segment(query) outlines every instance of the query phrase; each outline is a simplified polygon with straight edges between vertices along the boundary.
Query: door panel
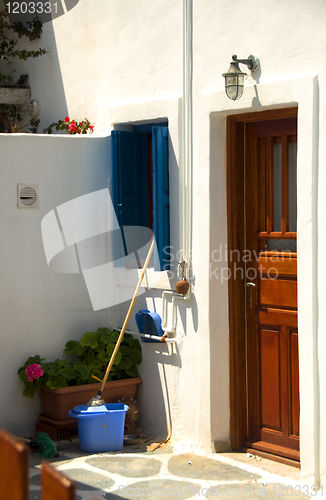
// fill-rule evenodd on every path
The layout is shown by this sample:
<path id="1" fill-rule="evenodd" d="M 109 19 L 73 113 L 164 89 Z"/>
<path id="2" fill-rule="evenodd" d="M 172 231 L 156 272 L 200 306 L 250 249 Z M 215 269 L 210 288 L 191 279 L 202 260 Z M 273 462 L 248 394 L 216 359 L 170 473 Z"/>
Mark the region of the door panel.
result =
<path id="1" fill-rule="evenodd" d="M 260 450 L 278 454 L 291 458 L 299 459 L 299 379 L 297 313 L 296 196 L 296 117 L 278 120 L 259 121 L 245 124 L 244 199 L 244 244 L 247 258 L 245 264 L 245 310 L 246 320 L 248 431 L 246 445 Z"/>
<path id="2" fill-rule="evenodd" d="M 261 397 L 260 414 L 261 412 L 261 425 L 276 429 L 281 431 L 281 404 L 279 396 L 280 392 L 280 332 L 272 328 L 265 327 L 261 327 L 259 334 L 260 389 Z"/>
<path id="3" fill-rule="evenodd" d="M 270 277 L 279 276 L 279 275 L 297 277 L 297 258 L 295 257 L 289 258 L 290 256 L 286 254 L 282 255 L 276 253 L 269 255 L 265 252 L 261 252 L 259 259 L 259 274 L 267 275 Z"/>
<path id="4" fill-rule="evenodd" d="M 279 279 L 275 277 L 267 278 L 262 278 L 260 281 L 260 306 L 270 306 L 274 308 L 278 307 L 283 309 L 288 308 L 297 308 L 297 282 L 290 280 Z"/>

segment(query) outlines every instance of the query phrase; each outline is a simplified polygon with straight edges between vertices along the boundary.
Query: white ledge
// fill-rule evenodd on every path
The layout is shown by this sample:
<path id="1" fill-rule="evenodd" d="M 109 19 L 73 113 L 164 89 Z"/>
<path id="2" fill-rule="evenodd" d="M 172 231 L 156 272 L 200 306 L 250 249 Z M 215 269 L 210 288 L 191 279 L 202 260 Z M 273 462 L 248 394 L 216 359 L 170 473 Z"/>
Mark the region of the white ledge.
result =
<path id="1" fill-rule="evenodd" d="M 142 287 L 145 287 L 153 289 L 166 290 L 171 290 L 171 286 L 167 271 L 156 271 L 152 268 L 147 268 L 142 285 Z M 135 280 L 136 282 L 139 278 L 142 271 L 141 269 L 136 269 L 132 270 L 123 268 L 115 268 L 115 284 L 121 286 L 130 286 L 130 273 L 133 272 L 137 277 Z"/>

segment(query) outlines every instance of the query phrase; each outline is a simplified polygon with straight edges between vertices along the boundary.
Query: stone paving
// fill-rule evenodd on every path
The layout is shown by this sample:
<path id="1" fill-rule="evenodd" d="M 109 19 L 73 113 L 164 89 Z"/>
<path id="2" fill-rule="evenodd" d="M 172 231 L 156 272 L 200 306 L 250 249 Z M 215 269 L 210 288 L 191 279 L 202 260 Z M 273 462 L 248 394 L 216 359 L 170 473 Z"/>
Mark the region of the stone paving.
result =
<path id="1" fill-rule="evenodd" d="M 310 498 L 315 495 L 299 482 L 300 473 L 298 469 L 243 454 L 232 453 L 214 454 L 201 454 L 168 444 L 154 450 L 148 447 L 149 441 L 145 439 L 133 446 L 125 446 L 121 452 L 102 453 L 96 454 L 80 452 L 77 438 L 71 442 L 62 442 L 58 444 L 59 457 L 51 460 L 52 465 L 76 482 L 76 500 L 90 500 L 94 498 L 112 500 L 124 499 L 129 500 L 141 497 L 162 500 L 214 498 L 265 498 L 269 500 L 285 497 Z M 32 454 L 30 464 L 30 500 L 40 500 L 41 496 L 40 476 L 42 459 Z"/>

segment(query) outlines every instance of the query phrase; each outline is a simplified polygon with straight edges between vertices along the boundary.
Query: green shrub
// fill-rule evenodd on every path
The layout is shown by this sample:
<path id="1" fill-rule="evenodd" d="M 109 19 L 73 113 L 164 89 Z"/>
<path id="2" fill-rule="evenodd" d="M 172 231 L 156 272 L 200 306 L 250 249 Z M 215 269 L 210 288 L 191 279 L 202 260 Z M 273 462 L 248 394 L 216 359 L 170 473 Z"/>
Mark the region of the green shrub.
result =
<path id="1" fill-rule="evenodd" d="M 54 390 L 63 387 L 94 383 L 93 375 L 103 379 L 106 368 L 109 362 L 119 336 L 119 331 L 102 327 L 95 332 L 87 332 L 81 337 L 80 342 L 71 340 L 66 343 L 64 351 L 71 359 L 60 360 L 44 363 L 44 359 L 38 355 L 28 358 L 23 367 L 18 370 L 19 378 L 26 384 L 22 395 L 32 398 L 44 386 Z M 131 335 L 125 334 L 121 343 L 107 381 L 125 379 L 138 376 L 136 365 L 141 363 L 142 357 L 141 346 L 138 340 L 133 339 Z M 38 365 L 43 372 L 41 376 L 29 381 L 25 371 L 33 364 Z"/>

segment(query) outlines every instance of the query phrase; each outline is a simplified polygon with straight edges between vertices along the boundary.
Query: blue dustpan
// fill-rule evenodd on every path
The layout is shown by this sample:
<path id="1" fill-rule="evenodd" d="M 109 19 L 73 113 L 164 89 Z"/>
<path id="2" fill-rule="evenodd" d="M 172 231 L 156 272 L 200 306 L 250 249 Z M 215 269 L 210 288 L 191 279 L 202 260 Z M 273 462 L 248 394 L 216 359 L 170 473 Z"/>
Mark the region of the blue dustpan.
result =
<path id="1" fill-rule="evenodd" d="M 164 335 L 164 332 L 161 325 L 161 318 L 158 313 L 151 312 L 148 310 L 141 310 L 136 313 L 135 317 L 139 333 L 143 333 L 161 337 Z M 158 340 L 153 340 L 142 337 L 142 342 L 161 342 Z"/>

